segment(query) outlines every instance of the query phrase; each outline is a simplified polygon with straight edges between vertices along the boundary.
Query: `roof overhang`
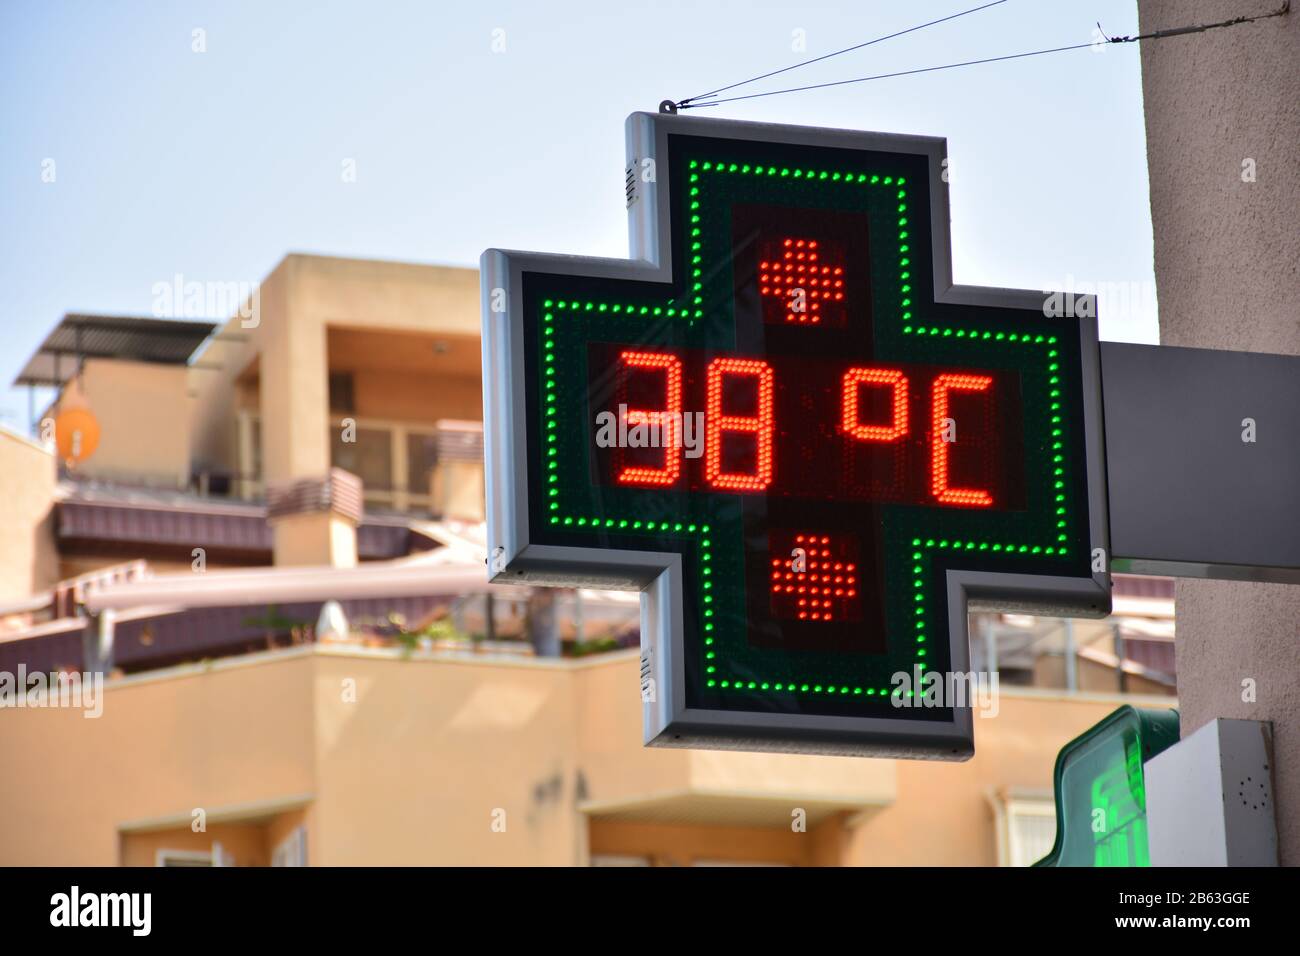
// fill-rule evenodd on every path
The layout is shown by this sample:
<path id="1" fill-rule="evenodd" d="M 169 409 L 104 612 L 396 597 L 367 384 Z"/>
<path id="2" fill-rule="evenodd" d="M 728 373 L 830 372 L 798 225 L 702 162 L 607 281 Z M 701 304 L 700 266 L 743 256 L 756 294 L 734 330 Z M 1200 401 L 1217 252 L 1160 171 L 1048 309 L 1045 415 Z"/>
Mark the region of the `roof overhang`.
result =
<path id="1" fill-rule="evenodd" d="M 47 336 L 11 384 L 60 387 L 76 374 L 80 359 L 101 358 L 186 366 L 194 351 L 218 329 L 213 322 L 175 320 L 141 317 L 67 314 Z"/>

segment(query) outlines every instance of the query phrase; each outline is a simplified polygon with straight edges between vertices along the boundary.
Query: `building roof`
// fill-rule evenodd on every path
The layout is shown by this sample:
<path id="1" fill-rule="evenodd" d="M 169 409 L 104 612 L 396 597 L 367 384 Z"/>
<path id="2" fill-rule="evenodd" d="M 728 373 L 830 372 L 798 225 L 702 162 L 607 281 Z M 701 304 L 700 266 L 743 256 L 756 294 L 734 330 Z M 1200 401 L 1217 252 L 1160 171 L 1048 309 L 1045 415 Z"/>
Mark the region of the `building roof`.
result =
<path id="1" fill-rule="evenodd" d="M 77 372 L 77 358 L 107 358 L 154 363 L 184 365 L 194 352 L 216 330 L 217 325 L 210 322 L 119 316 L 67 314 L 49 334 L 24 366 L 12 384 L 19 385 L 61 386 Z"/>

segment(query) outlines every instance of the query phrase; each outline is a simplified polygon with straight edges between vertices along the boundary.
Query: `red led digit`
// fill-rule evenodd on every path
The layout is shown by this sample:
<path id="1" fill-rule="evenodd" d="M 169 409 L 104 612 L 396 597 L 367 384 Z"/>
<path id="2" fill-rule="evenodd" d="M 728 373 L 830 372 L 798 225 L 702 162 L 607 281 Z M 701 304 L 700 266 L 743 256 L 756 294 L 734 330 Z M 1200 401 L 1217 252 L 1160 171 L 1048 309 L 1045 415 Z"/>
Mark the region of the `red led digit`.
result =
<path id="1" fill-rule="evenodd" d="M 742 491 L 762 491 L 771 483 L 773 470 L 773 412 L 774 372 L 765 361 L 717 357 L 707 368 L 706 445 L 706 478 L 715 488 Z M 728 431 L 754 434 L 757 444 L 755 474 L 727 473 L 722 471 L 722 435 Z M 753 416 L 726 414 L 723 409 L 723 383 L 726 376 L 749 376 L 757 379 L 757 413 Z"/>
<path id="2" fill-rule="evenodd" d="M 650 352 L 623 351 L 620 357 L 627 367 L 656 370 L 661 368 L 665 374 L 665 409 L 659 410 L 630 409 L 625 413 L 628 426 L 645 425 L 654 428 L 658 426 L 660 443 L 664 450 L 664 464 L 659 468 L 625 466 L 616 477 L 620 484 L 635 485 L 670 486 L 677 482 L 681 472 L 680 435 L 682 404 L 682 363 L 675 355 Z"/>
<path id="3" fill-rule="evenodd" d="M 856 367 L 848 369 L 843 378 L 842 417 L 842 430 L 857 440 L 875 442 L 892 442 L 908 433 L 908 380 L 900 370 L 874 369 Z M 862 385 L 892 386 L 892 421 L 890 425 L 862 424 L 859 420 L 859 390 Z"/>
<path id="4" fill-rule="evenodd" d="M 949 417 L 949 395 L 950 391 L 985 392 L 991 388 L 993 381 L 991 376 L 966 374 L 944 373 L 934 379 L 932 394 L 932 492 L 935 499 L 944 504 L 972 507 L 990 507 L 994 500 L 987 490 L 951 488 L 948 483 L 948 442 L 944 441 L 944 426 Z"/>

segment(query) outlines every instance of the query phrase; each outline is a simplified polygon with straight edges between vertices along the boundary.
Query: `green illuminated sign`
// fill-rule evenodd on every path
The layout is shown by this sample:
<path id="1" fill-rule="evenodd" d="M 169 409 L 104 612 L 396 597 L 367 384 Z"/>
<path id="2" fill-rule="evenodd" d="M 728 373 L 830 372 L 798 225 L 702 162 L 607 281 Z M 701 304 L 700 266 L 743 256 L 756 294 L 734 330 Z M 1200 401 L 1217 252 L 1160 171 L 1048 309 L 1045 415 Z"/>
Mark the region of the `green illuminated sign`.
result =
<path id="1" fill-rule="evenodd" d="M 1173 710 L 1151 711 L 1124 706 L 1064 747 L 1058 756 L 1054 776 L 1058 834 L 1051 854 L 1035 865 L 1102 867 L 1150 866 L 1143 764 L 1179 739 L 1178 713 Z"/>
<path id="2" fill-rule="evenodd" d="M 960 702 L 920 708 L 896 676 L 969 672 L 965 611 L 968 596 L 1103 614 L 1109 607 L 1108 579 L 1092 570 L 1094 548 L 1103 547 L 1094 322 L 1045 315 L 1040 294 L 951 287 L 941 141 L 637 114 L 629 122 L 633 263 L 497 252 L 485 253 L 485 381 L 491 541 L 496 579 L 646 588 L 651 595 L 642 629 L 648 743 L 964 757 L 972 750 L 970 712 Z"/>

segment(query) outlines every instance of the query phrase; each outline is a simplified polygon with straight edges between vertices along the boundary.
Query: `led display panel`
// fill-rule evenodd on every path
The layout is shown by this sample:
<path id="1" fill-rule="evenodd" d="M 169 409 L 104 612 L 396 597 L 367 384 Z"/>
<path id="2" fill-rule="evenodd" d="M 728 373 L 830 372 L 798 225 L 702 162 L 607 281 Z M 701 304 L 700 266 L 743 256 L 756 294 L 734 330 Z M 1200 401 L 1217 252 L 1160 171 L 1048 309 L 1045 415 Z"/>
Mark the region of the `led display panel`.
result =
<path id="1" fill-rule="evenodd" d="M 1109 599 L 1091 567 L 1098 534 L 1089 488 L 1088 421 L 1095 328 L 1030 310 L 936 297 L 931 227 L 934 151 L 852 149 L 800 140 L 794 128 L 760 127 L 778 141 L 703 134 L 739 124 L 644 117 L 657 149 L 655 187 L 639 196 L 661 231 L 659 275 L 652 279 L 530 268 L 496 269 L 516 282 L 500 328 L 486 310 L 486 335 L 510 336 L 519 461 L 489 488 L 514 495 L 525 512 L 511 556 L 522 569 L 543 567 L 545 554 L 568 555 L 538 579 L 577 582 L 599 583 L 603 553 L 623 576 L 622 555 L 658 555 L 681 576 L 671 607 L 654 609 L 654 620 L 672 617 L 672 667 L 658 672 L 651 656 L 671 652 L 647 639 L 643 671 L 659 673 L 671 698 L 650 740 L 683 745 L 967 756 L 970 718 L 949 700 L 919 707 L 925 675 L 969 670 L 962 601 L 960 635 L 952 635 L 950 572 L 1005 576 L 1007 595 L 1071 578 L 1080 588 L 1058 587 L 1055 600 L 1098 612 Z M 489 393 L 498 353 L 485 341 Z"/>

